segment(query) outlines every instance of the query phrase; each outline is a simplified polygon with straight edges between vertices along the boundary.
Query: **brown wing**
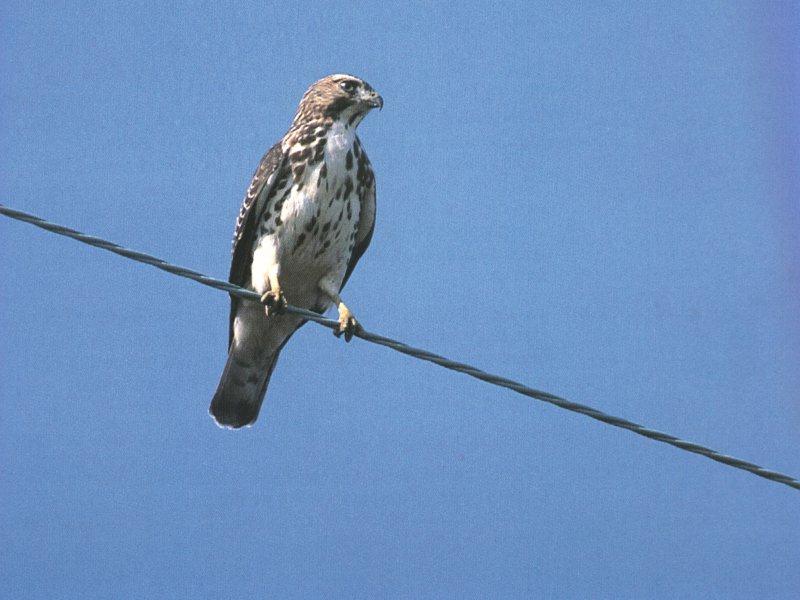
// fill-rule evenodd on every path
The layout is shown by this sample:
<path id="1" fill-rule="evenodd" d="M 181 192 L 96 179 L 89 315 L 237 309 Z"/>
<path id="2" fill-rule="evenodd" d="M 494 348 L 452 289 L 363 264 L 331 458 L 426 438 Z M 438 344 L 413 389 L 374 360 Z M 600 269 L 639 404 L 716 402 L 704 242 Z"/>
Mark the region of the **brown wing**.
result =
<path id="1" fill-rule="evenodd" d="M 229 275 L 229 282 L 245 287 L 248 283 L 253 256 L 253 245 L 261 215 L 266 208 L 265 204 L 277 181 L 285 175 L 285 159 L 279 141 L 263 156 L 255 172 L 242 204 L 236 223 L 232 251 L 232 260 Z M 233 322 L 239 300 L 232 296 L 229 326 L 229 347 L 233 337 Z"/>
<path id="2" fill-rule="evenodd" d="M 357 140 L 357 146 L 359 150 L 357 179 L 358 183 L 360 208 L 358 228 L 354 246 L 340 290 L 344 287 L 361 257 L 365 252 L 371 241 L 374 230 L 376 211 L 376 195 L 374 174 L 369 160 Z"/>

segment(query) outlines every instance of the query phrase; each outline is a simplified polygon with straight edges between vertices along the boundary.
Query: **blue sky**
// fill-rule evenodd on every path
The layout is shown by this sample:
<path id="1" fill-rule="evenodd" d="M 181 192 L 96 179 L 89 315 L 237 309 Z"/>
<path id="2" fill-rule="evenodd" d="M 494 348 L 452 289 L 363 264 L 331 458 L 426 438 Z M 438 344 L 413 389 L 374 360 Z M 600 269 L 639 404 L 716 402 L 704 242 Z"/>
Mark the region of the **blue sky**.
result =
<path id="1" fill-rule="evenodd" d="M 800 242 L 800 99 L 797 5 L 775 2 L 416 4 L 252 3 L 183 5 L 5 2 L 0 10 L 0 201 L 219 277 L 227 274 L 231 232 L 242 195 L 262 152 L 284 133 L 304 88 L 326 73 L 349 72 L 366 78 L 386 100 L 359 128 L 378 182 L 378 221 L 372 245 L 346 289 L 345 299 L 366 327 L 789 474 L 800 475 Z M 643 597 L 790 598 L 800 591 L 800 497 L 794 490 L 355 340 L 350 346 L 311 324 L 298 333 L 282 355 L 257 426 L 237 433 L 216 428 L 206 411 L 225 360 L 228 301 L 226 295 L 7 219 L 0 219 L 0 396 L 4 404 L 0 425 L 0 596 L 20 598 L 83 597 L 639 598 Z"/>

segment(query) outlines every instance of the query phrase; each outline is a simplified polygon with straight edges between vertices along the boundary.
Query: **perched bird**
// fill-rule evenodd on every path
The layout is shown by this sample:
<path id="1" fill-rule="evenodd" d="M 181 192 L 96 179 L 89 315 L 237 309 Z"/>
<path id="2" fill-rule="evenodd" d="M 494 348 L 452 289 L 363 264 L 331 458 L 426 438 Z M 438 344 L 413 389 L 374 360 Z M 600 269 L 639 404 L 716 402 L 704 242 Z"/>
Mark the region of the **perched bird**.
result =
<path id="1" fill-rule="evenodd" d="M 219 425 L 235 429 L 255 422 L 282 347 L 306 320 L 282 311 L 287 303 L 321 313 L 335 303 L 339 314 L 337 336 L 344 335 L 347 342 L 360 325 L 339 295 L 371 239 L 376 218 L 375 183 L 372 168 L 355 129 L 371 109 L 383 107 L 383 99 L 368 83 L 352 75 L 334 74 L 317 81 L 304 93 L 289 131 L 264 155 L 251 181 L 236 222 L 229 281 L 262 294 L 263 305 L 231 297 L 228 359 L 209 411 Z"/>

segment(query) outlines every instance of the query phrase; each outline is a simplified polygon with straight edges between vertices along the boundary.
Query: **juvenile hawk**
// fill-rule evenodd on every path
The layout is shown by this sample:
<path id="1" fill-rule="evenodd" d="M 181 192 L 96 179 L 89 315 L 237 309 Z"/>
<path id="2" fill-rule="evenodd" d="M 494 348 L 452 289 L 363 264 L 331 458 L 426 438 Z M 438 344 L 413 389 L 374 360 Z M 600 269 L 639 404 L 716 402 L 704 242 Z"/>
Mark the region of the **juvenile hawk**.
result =
<path id="1" fill-rule="evenodd" d="M 229 281 L 260 293 L 265 306 L 231 297 L 228 360 L 209 410 L 219 425 L 238 428 L 255 422 L 281 349 L 304 322 L 303 318 L 281 312 L 287 303 L 322 313 L 333 303 L 339 311 L 339 334 L 349 341 L 359 325 L 339 294 L 372 238 L 375 218 L 375 183 L 372 168 L 356 133 L 357 126 L 372 108 L 382 108 L 383 100 L 367 82 L 349 75 L 335 74 L 317 81 L 304 93 L 289 131 L 263 157 L 248 188 L 236 224 Z"/>

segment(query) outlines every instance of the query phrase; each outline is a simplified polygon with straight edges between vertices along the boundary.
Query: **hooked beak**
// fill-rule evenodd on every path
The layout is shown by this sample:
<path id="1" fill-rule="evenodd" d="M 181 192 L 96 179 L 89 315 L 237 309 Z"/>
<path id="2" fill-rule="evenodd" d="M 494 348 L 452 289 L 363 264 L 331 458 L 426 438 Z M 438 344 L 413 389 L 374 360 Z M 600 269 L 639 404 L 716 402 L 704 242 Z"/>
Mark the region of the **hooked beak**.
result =
<path id="1" fill-rule="evenodd" d="M 375 108 L 382 109 L 383 105 L 383 99 L 376 91 L 371 91 L 363 97 L 363 102 L 371 108 Z"/>

